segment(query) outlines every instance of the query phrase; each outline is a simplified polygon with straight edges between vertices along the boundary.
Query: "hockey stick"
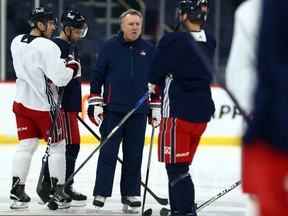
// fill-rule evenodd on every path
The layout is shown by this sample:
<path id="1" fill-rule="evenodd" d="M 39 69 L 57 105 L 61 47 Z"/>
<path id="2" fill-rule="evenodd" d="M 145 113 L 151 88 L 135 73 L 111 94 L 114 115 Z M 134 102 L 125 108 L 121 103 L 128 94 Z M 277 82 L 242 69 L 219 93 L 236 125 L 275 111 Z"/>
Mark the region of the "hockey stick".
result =
<path id="1" fill-rule="evenodd" d="M 168 203 L 168 199 L 159 197 L 149 188 L 145 186 L 145 185 L 141 180 L 141 185 L 147 189 L 147 190 L 154 199 L 161 205 L 167 205 Z M 87 129 L 93 134 L 98 141 L 101 141 L 101 139 L 89 126 L 81 117 L 77 116 L 78 119 L 86 128 Z M 117 159 L 122 165 L 123 161 L 118 157 L 117 158 Z"/>
<path id="2" fill-rule="evenodd" d="M 235 188 L 241 184 L 241 181 L 240 180 L 238 181 L 230 186 L 230 187 L 226 189 L 219 193 L 215 196 L 210 199 L 202 204 L 198 207 L 197 208 L 197 212 L 204 208 L 221 197 L 226 194 L 230 191 Z"/>
<path id="3" fill-rule="evenodd" d="M 230 187 L 217 194 L 217 195 L 213 197 L 199 206 L 197 207 L 196 211 L 198 212 L 215 201 L 226 194 L 230 191 L 232 190 L 241 184 L 241 181 L 240 180 L 238 181 L 230 186 Z M 166 208 L 162 208 L 160 211 L 160 216 L 168 216 L 170 214 L 170 210 Z"/>
<path id="4" fill-rule="evenodd" d="M 43 187 L 44 172 L 48 160 L 50 148 L 54 131 L 56 126 L 57 117 L 58 117 L 64 93 L 65 87 L 61 87 L 60 89 L 59 87 L 59 94 L 57 102 L 55 108 L 54 114 L 52 118 L 52 124 L 51 128 L 49 132 L 49 136 L 47 141 L 46 148 L 44 155 L 42 159 L 42 164 L 38 180 L 36 191 L 41 200 L 46 204 L 49 200 L 50 190 L 48 191 L 46 187 Z M 56 208 L 57 210 L 58 206 L 57 203 L 52 200 L 48 203 L 48 207 L 51 208 Z M 71 58 L 75 48 L 75 44 L 73 43 L 72 43 L 69 51 L 68 58 Z"/>
<path id="5" fill-rule="evenodd" d="M 107 143 L 107 142 L 114 134 L 126 121 L 140 106 L 147 98 L 149 96 L 150 92 L 151 91 L 147 91 L 143 97 L 135 104 L 134 108 L 131 109 L 121 120 L 112 130 L 107 136 L 99 145 L 88 157 L 78 168 L 78 169 L 74 171 L 66 181 L 50 198 L 48 202 L 48 206 L 50 210 L 55 210 L 59 207 L 58 206 L 57 204 L 57 208 L 53 208 L 56 206 L 52 205 L 50 209 L 49 204 L 54 203 L 53 200 L 69 183 L 74 177 L 83 167 L 93 156 L 101 147 Z"/>
<path id="6" fill-rule="evenodd" d="M 241 181 L 240 180 L 238 181 L 230 186 L 230 187 L 217 194 L 217 195 L 213 197 L 199 206 L 197 207 L 196 211 L 198 212 L 210 204 L 226 194 L 230 191 L 232 190 L 241 184 Z M 170 214 L 170 210 L 166 208 L 162 208 L 160 211 L 160 216 L 168 216 Z"/>
<path id="7" fill-rule="evenodd" d="M 142 204 L 142 214 L 141 214 L 142 216 L 145 215 L 152 215 L 152 209 L 147 209 L 144 214 L 144 210 L 146 198 L 146 196 L 148 184 L 148 180 L 150 168 L 151 158 L 153 143 L 154 139 L 154 135 L 155 127 L 153 125 L 153 120 L 151 124 L 152 128 L 152 131 L 150 143 L 149 150 L 148 161 L 147 165 L 147 169 L 145 183 L 143 199 Z"/>

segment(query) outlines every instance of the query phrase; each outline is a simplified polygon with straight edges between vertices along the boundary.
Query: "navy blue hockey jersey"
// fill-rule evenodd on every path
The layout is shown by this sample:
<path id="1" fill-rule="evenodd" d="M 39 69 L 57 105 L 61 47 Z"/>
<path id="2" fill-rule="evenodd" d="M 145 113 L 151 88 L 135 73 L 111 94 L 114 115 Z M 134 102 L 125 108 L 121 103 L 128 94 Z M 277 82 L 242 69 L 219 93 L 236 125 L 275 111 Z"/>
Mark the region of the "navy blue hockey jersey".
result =
<path id="1" fill-rule="evenodd" d="M 202 122 L 209 122 L 211 117 L 215 110 L 211 94 L 210 84 L 212 80 L 212 75 L 204 64 L 204 62 L 200 59 L 199 54 L 193 47 L 191 43 L 195 41 L 191 37 L 187 37 L 187 32 L 175 32 L 166 34 L 160 41 L 148 73 L 148 83 L 160 85 L 162 100 L 162 117 L 173 117 L 197 123 Z M 214 38 L 207 34 L 202 30 L 198 35 L 197 45 L 203 55 L 211 61 L 216 45 Z"/>
<path id="2" fill-rule="evenodd" d="M 62 109 L 63 107 L 66 112 L 81 112 L 82 104 L 81 82 L 80 78 L 76 78 L 78 79 L 73 79 L 69 82 L 65 88 L 65 89 L 62 101 Z M 59 47 L 61 51 L 61 58 L 67 59 L 69 54 L 70 46 L 67 42 L 57 37 L 57 38 L 53 39 L 53 40 Z M 75 60 L 79 62 L 80 62 L 77 45 L 75 45 L 74 56 Z"/>
<path id="3" fill-rule="evenodd" d="M 258 85 L 255 92 L 254 109 L 253 117 L 244 137 L 244 143 L 249 143 L 256 139 L 261 139 L 279 150 L 288 152 L 288 39 L 288 29 L 286 28 L 288 17 L 288 1 L 272 0 L 263 1 L 263 15 L 259 33 L 258 64 L 257 70 L 258 74 Z"/>

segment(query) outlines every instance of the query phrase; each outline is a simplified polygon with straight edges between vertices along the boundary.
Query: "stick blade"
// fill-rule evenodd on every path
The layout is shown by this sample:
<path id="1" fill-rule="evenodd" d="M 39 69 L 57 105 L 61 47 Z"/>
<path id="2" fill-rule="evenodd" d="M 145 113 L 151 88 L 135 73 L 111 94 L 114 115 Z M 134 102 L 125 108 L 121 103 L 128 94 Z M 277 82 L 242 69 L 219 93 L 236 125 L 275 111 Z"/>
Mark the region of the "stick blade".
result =
<path id="1" fill-rule="evenodd" d="M 150 208 L 146 210 L 143 214 L 143 216 L 151 216 L 152 214 L 152 209 Z"/>
<path id="2" fill-rule="evenodd" d="M 43 182 L 42 184 L 40 183 L 41 184 L 37 184 L 37 188 L 36 191 L 41 200 L 45 203 L 47 203 L 49 200 L 50 192 L 51 191 L 46 188 L 48 187 L 43 186 Z"/>
<path id="3" fill-rule="evenodd" d="M 43 175 L 46 164 L 43 160 L 42 165 L 39 178 L 38 181 L 36 191 L 41 200 L 45 203 L 47 203 L 49 201 L 50 191 L 50 187 L 47 187 L 47 184 L 44 184 L 43 181 L 43 176 L 45 175 Z"/>
<path id="4" fill-rule="evenodd" d="M 170 212 L 170 210 L 166 208 L 162 208 L 160 211 L 160 216 L 168 216 Z"/>
<path id="5" fill-rule="evenodd" d="M 168 205 L 168 203 L 169 203 L 167 198 L 160 198 L 157 200 L 159 204 L 164 205 Z"/>

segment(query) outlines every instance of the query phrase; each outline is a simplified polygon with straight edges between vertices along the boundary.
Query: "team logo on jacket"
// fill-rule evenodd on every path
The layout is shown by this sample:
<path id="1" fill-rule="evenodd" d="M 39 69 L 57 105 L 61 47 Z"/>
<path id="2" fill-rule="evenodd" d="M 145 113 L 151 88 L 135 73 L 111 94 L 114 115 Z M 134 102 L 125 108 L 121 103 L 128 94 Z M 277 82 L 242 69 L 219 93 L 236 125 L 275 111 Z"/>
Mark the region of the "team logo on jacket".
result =
<path id="1" fill-rule="evenodd" d="M 145 56 L 146 55 L 146 51 L 144 50 L 140 50 L 140 54 L 141 56 Z"/>

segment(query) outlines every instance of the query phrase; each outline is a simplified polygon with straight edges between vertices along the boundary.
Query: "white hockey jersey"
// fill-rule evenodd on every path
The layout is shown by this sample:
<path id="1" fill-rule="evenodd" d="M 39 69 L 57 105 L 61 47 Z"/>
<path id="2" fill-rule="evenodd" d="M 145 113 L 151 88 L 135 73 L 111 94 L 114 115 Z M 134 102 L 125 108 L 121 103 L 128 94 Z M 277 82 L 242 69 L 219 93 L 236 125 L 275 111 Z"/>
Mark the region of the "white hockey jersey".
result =
<path id="1" fill-rule="evenodd" d="M 13 64 L 17 78 L 16 83 L 16 92 L 15 101 L 22 104 L 27 108 L 40 111 L 49 111 L 52 105 L 56 104 L 58 97 L 58 95 L 56 87 L 66 86 L 73 76 L 73 70 L 66 67 L 65 60 L 60 58 L 61 52 L 58 46 L 50 40 L 42 37 L 37 37 L 26 34 L 22 34 L 14 38 L 11 44 L 11 51 L 13 60 Z"/>
<path id="2" fill-rule="evenodd" d="M 262 0 L 249 0 L 242 3 L 237 9 L 235 13 L 234 30 L 232 43 L 226 69 L 226 83 L 227 87 L 235 97 L 239 104 L 242 109 L 248 114 L 252 113 L 253 107 L 253 101 L 254 91 L 257 84 L 256 59 L 256 53 L 258 45 L 259 24 L 261 15 Z"/>

